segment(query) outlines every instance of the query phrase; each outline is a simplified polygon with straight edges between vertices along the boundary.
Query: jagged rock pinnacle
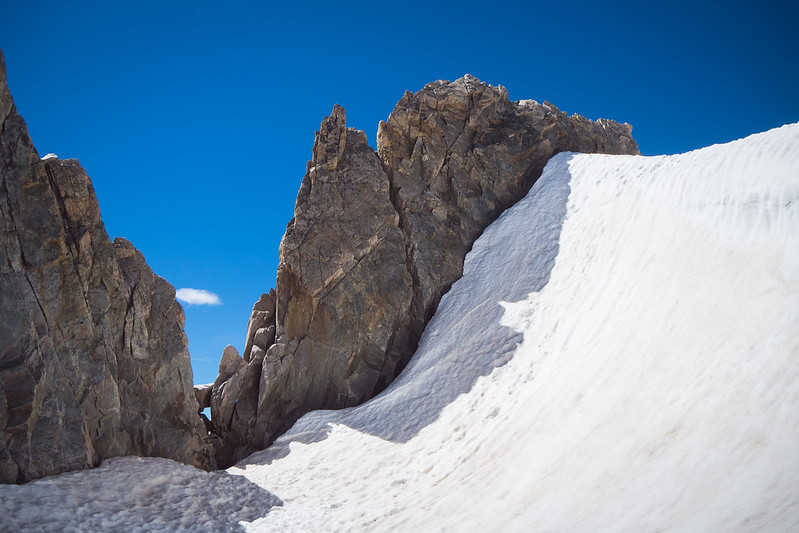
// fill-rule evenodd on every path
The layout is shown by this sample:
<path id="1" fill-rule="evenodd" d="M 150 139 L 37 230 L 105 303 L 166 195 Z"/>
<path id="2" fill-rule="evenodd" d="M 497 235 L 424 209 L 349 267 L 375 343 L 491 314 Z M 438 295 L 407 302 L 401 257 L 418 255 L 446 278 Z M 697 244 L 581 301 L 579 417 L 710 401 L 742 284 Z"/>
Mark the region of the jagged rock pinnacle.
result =
<path id="1" fill-rule="evenodd" d="M 368 146 L 364 132 L 347 127 L 344 109 L 337 105 L 322 122 L 297 200 L 294 215 L 281 244 L 273 312 L 254 308 L 242 366 L 234 376 L 217 379 L 215 395 L 231 394 L 245 410 L 218 421 L 218 461 L 224 466 L 268 445 L 308 410 L 348 407 L 365 401 L 384 389 L 406 365 L 442 296 L 461 275 L 464 257 L 484 228 L 528 192 L 551 156 L 562 151 L 638 154 L 629 126 L 610 121 L 593 122 L 577 115 L 571 117 L 547 103 L 509 101 L 506 88 L 489 86 L 469 74 L 453 82 L 433 81 L 417 93 L 406 92 L 386 122 L 379 123 L 377 153 Z"/>

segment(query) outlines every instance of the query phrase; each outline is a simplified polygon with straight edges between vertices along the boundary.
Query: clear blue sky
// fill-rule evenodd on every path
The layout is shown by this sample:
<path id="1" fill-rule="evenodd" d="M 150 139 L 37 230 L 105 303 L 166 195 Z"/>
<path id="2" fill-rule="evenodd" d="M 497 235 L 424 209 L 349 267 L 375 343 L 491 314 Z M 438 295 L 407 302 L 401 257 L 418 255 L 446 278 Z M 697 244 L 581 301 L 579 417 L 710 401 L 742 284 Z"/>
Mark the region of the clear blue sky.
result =
<path id="1" fill-rule="evenodd" d="M 80 159 L 92 178 L 109 235 L 126 237 L 142 250 L 153 269 L 177 287 L 204 289 L 220 295 L 222 306 L 184 306 L 196 383 L 213 381 L 223 347 L 230 342 L 242 350 L 251 303 L 274 285 L 279 241 L 289 220 L 318 125 L 336 102 L 347 109 L 348 125 L 366 130 L 373 144 L 379 120 L 385 119 L 406 89 L 417 91 L 427 82 L 470 74 L 508 88 L 511 99 L 548 100 L 567 112 L 630 122 L 643 154 L 676 153 L 730 140 L 799 120 L 799 10 L 795 2 L 640 2 L 441 2 L 363 3 L 329 2 L 277 5 L 261 2 L 48 2 L 3 0 L 0 12 L 0 45 L 5 55 L 10 88 L 41 156 L 49 152 Z"/>

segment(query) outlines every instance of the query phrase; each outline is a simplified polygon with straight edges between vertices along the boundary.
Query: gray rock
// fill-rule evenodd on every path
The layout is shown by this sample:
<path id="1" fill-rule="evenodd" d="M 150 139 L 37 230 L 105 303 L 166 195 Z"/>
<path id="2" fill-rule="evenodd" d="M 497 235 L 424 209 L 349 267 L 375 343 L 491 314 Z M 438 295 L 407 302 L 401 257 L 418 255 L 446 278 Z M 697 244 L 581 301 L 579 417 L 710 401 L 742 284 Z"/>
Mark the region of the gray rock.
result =
<path id="1" fill-rule="evenodd" d="M 248 455 L 252 449 L 249 443 L 254 439 L 260 378 L 265 352 L 256 345 L 251 352 L 251 360 L 240 366 L 236 373 L 223 380 L 218 379 L 214 384 L 211 401 L 211 409 L 213 429 L 213 443 L 215 447 L 217 464 L 221 466 L 229 466 Z"/>
<path id="2" fill-rule="evenodd" d="M 131 446 L 125 455 L 153 456 L 164 457 L 210 469 L 214 463 L 205 459 L 210 450 L 206 432 L 196 413 L 198 408 L 193 392 L 193 380 L 187 340 L 184 331 L 184 312 L 175 299 L 175 289 L 164 279 L 154 274 L 145 261 L 144 256 L 125 239 L 117 238 L 113 242 L 115 256 L 123 276 L 120 284 L 121 295 L 127 303 L 122 330 L 123 345 L 117 351 L 118 374 L 116 382 L 120 395 L 122 410 L 122 429 L 130 436 Z"/>
<path id="3" fill-rule="evenodd" d="M 254 347 L 263 350 L 263 347 L 268 347 L 272 345 L 274 341 L 276 334 L 276 327 L 273 325 L 269 325 L 271 326 L 261 328 L 256 331 L 254 337 Z"/>
<path id="4" fill-rule="evenodd" d="M 21 482 L 65 471 L 96 466 L 104 458 L 130 454 L 160 456 L 206 468 L 214 466 L 208 439 L 197 413 L 181 307 L 176 303 L 174 288 L 150 271 L 140 253 L 125 240 L 111 242 L 105 231 L 91 181 L 76 160 L 40 159 L 7 88 L 4 60 L 0 57 L 0 287 L 0 483 Z"/>
<path id="5" fill-rule="evenodd" d="M 303 414 L 313 409 L 349 407 L 367 400 L 385 388 L 405 366 L 415 350 L 425 324 L 431 318 L 443 294 L 461 276 L 464 257 L 480 233 L 506 209 L 526 195 L 551 156 L 562 151 L 638 154 L 629 126 L 606 120 L 590 121 L 577 115 L 570 117 L 547 102 L 509 102 L 505 88 L 489 86 L 468 75 L 454 82 L 436 81 L 415 94 L 407 92 L 386 121 L 379 125 L 377 154 L 367 145 L 365 133 L 346 127 L 344 110 L 337 105 L 317 133 L 313 154 L 299 192 L 293 218 L 282 241 L 274 301 L 275 339 L 271 347 L 271 316 L 253 308 L 244 358 L 251 357 L 245 370 L 230 379 L 221 394 L 235 395 L 236 405 L 247 404 L 247 417 L 212 419 L 220 439 L 217 458 L 223 466 L 269 444 Z M 252 380 L 242 385 L 246 371 Z M 251 378 L 260 370 L 260 381 Z"/>

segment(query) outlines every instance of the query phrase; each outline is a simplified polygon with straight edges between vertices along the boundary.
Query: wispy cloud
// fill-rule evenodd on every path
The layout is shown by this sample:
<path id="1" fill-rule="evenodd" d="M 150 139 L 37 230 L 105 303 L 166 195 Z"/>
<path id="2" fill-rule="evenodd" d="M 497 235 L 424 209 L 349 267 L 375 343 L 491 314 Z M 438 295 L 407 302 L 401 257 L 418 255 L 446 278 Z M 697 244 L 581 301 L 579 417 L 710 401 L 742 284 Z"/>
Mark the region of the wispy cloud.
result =
<path id="1" fill-rule="evenodd" d="M 191 305 L 221 305 L 222 302 L 218 295 L 206 290 L 189 288 L 181 288 L 176 291 L 176 298 L 182 302 Z"/>

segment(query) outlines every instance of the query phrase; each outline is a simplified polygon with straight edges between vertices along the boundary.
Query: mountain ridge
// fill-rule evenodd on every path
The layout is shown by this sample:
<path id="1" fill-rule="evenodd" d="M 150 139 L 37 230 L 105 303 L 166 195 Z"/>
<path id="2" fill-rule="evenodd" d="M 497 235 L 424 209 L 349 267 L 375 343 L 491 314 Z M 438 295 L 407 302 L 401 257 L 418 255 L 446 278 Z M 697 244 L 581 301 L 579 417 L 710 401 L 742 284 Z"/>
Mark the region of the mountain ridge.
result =
<path id="1" fill-rule="evenodd" d="M 282 239 L 275 291 L 261 297 L 253 311 L 242 358 L 222 364 L 209 402 L 219 465 L 229 465 L 256 450 L 264 448 L 306 412 L 317 409 L 336 409 L 358 405 L 386 388 L 410 360 L 426 323 L 433 315 L 441 297 L 460 276 L 464 257 L 484 228 L 527 193 L 552 155 L 564 151 L 640 154 L 631 134 L 632 127 L 607 120 L 591 121 L 579 115 L 569 116 L 551 104 L 526 100 L 511 102 L 506 91 L 467 75 L 452 82 L 439 80 L 414 93 L 406 91 L 386 121 L 379 123 L 376 150 L 371 149 L 363 131 L 346 127 L 346 111 L 336 104 L 331 115 L 322 121 L 297 199 L 293 216 Z"/>

